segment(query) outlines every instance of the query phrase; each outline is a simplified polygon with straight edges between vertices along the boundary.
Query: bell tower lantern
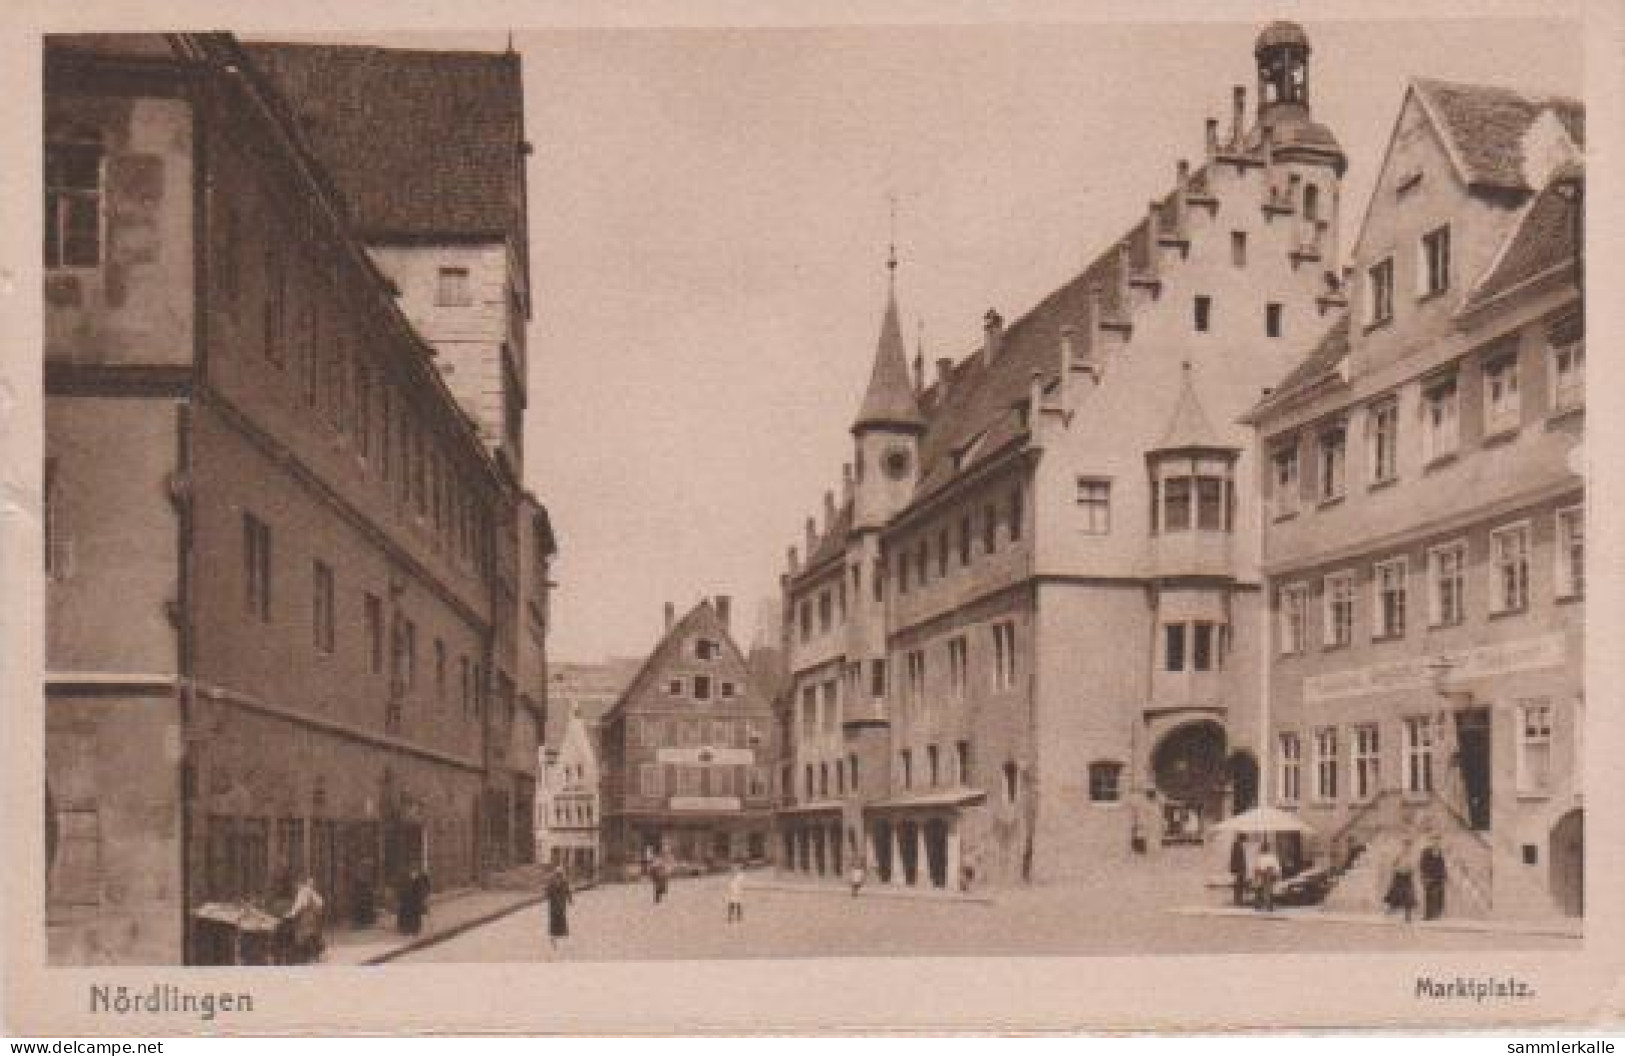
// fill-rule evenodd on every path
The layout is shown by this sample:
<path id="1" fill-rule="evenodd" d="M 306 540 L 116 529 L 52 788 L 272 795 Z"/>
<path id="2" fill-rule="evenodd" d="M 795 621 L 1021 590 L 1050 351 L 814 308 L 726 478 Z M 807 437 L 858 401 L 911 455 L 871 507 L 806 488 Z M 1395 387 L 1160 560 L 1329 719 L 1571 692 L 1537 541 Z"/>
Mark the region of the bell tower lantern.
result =
<path id="1" fill-rule="evenodd" d="M 1266 26 L 1257 39 L 1255 46 L 1258 74 L 1258 121 L 1265 126 L 1292 120 L 1307 120 L 1309 115 L 1309 64 L 1310 46 L 1306 35 L 1300 26 L 1292 22 L 1276 21 Z"/>

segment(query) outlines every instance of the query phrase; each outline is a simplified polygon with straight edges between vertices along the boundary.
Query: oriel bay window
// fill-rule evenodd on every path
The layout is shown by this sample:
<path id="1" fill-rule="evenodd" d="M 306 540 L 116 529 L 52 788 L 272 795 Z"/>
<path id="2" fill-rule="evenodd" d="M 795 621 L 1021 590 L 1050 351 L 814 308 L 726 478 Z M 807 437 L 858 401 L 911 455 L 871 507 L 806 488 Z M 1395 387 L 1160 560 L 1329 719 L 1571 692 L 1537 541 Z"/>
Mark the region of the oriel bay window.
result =
<path id="1" fill-rule="evenodd" d="M 1232 460 L 1222 456 L 1158 458 L 1152 464 L 1152 531 L 1175 532 L 1192 530 L 1233 531 L 1235 503 Z"/>

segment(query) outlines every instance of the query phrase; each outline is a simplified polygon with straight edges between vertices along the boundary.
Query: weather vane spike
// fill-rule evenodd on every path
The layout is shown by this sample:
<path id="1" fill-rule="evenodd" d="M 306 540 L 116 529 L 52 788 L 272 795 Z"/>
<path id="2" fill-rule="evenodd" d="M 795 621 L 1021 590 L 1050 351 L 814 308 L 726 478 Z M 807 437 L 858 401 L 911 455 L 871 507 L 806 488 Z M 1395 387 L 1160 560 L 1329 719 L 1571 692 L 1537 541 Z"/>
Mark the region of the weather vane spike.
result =
<path id="1" fill-rule="evenodd" d="M 889 249 L 887 263 L 888 269 L 894 272 L 897 265 L 896 242 L 897 197 L 894 191 L 887 195 L 889 206 Z"/>

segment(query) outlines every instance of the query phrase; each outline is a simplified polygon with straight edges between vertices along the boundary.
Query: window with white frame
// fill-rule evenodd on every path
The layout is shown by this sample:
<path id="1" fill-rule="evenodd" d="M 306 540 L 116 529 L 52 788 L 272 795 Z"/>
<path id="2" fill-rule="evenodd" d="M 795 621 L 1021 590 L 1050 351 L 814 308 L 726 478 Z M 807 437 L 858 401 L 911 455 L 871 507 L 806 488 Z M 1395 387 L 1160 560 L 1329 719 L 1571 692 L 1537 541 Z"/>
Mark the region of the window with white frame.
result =
<path id="1" fill-rule="evenodd" d="M 1394 275 L 1392 258 L 1385 258 L 1368 269 L 1367 295 L 1367 326 L 1375 326 L 1392 320 L 1393 312 Z"/>
<path id="2" fill-rule="evenodd" d="M 1523 611 L 1528 606 L 1529 574 L 1529 525 L 1518 524 L 1490 532 L 1491 555 L 1494 578 L 1493 611 L 1503 613 Z"/>
<path id="3" fill-rule="evenodd" d="M 1191 624 L 1191 657 L 1193 670 L 1204 671 L 1214 669 L 1216 658 L 1216 625 L 1210 622 L 1198 621 Z"/>
<path id="4" fill-rule="evenodd" d="M 1433 722 L 1430 716 L 1408 716 L 1403 721 L 1404 737 L 1405 791 L 1415 795 L 1433 791 Z"/>
<path id="5" fill-rule="evenodd" d="M 1285 732 L 1279 735 L 1278 776 L 1278 793 L 1280 802 L 1290 804 L 1299 802 L 1301 791 L 1301 770 L 1302 752 L 1301 739 L 1297 733 Z"/>
<path id="6" fill-rule="evenodd" d="M 1376 564 L 1374 575 L 1374 617 L 1375 637 L 1382 639 L 1401 637 L 1405 634 L 1407 601 L 1407 562 L 1403 557 Z"/>
<path id="7" fill-rule="evenodd" d="M 1484 432 L 1489 435 L 1516 428 L 1520 420 L 1518 359 L 1515 351 L 1495 355 L 1487 359 L 1482 367 L 1485 423 Z"/>
<path id="8" fill-rule="evenodd" d="M 1346 448 L 1346 429 L 1342 421 L 1322 430 L 1317 436 L 1316 451 L 1316 485 L 1318 498 L 1323 503 L 1343 497 L 1345 486 Z"/>
<path id="9" fill-rule="evenodd" d="M 1347 571 L 1326 576 L 1324 580 L 1325 628 L 1324 645 L 1331 648 L 1346 647 L 1352 643 L 1355 596 L 1355 577 L 1353 572 Z"/>
<path id="10" fill-rule="evenodd" d="M 1308 584 L 1297 583 L 1283 586 L 1280 592 L 1280 618 L 1281 652 L 1284 656 L 1304 653 L 1306 643 L 1309 596 Z"/>
<path id="11" fill-rule="evenodd" d="M 1465 541 L 1458 541 L 1430 549 L 1429 554 L 1429 623 L 1435 627 L 1453 626 L 1462 623 L 1465 615 L 1464 602 L 1465 572 L 1467 549 Z"/>
<path id="12" fill-rule="evenodd" d="M 1015 626 L 1013 622 L 1002 622 L 993 625 L 991 629 L 993 638 L 995 663 L 993 682 L 995 690 L 1007 690 L 1015 688 L 1017 675 L 1017 664 L 1015 634 Z"/>
<path id="13" fill-rule="evenodd" d="M 640 777 L 640 794 L 646 797 L 658 797 L 663 794 L 662 767 L 658 764 L 646 763 L 640 765 L 639 771 Z"/>
<path id="14" fill-rule="evenodd" d="M 1429 462 L 1453 453 L 1457 450 L 1459 438 L 1458 390 L 1455 376 L 1430 381 L 1422 390 L 1423 444 L 1423 460 Z"/>
<path id="15" fill-rule="evenodd" d="M 1107 534 L 1110 530 L 1110 480 L 1081 477 L 1077 479 L 1077 491 L 1076 500 L 1080 516 L 1082 531 L 1088 534 Z"/>
<path id="16" fill-rule="evenodd" d="M 1575 339 L 1559 344 L 1554 344 L 1550 352 L 1551 401 L 1553 410 L 1561 411 L 1580 406 L 1584 403 L 1585 353 L 1583 340 Z"/>
<path id="17" fill-rule="evenodd" d="M 1089 764 L 1088 771 L 1090 801 L 1099 803 L 1118 802 L 1121 797 L 1121 779 L 1123 764 L 1115 761 L 1098 761 Z"/>
<path id="18" fill-rule="evenodd" d="M 1315 766 L 1315 799 L 1320 802 L 1336 801 L 1338 794 L 1338 732 L 1336 727 L 1323 727 L 1316 730 L 1314 736 Z"/>
<path id="19" fill-rule="evenodd" d="M 1374 723 L 1353 726 L 1353 797 L 1359 801 L 1365 801 L 1374 797 L 1380 789 L 1380 753 L 1379 726 Z"/>
<path id="20" fill-rule="evenodd" d="M 102 204 L 103 197 L 104 149 L 98 137 L 90 133 L 61 133 L 53 130 L 46 140 L 44 182 L 45 194 L 44 239 L 45 267 L 50 268 L 96 267 L 101 263 L 103 231 Z"/>
<path id="21" fill-rule="evenodd" d="M 1519 734 L 1516 767 L 1517 791 L 1521 794 L 1541 794 L 1550 791 L 1551 774 L 1552 708 L 1546 700 L 1528 700 L 1520 703 L 1518 709 Z"/>
<path id="22" fill-rule="evenodd" d="M 1584 507 L 1576 506 L 1557 511 L 1556 519 L 1556 574 L 1557 596 L 1561 598 L 1578 598 L 1585 594 L 1585 546 Z"/>
<path id="23" fill-rule="evenodd" d="M 1399 412 L 1397 399 L 1391 397 L 1372 404 L 1368 410 L 1368 423 L 1370 443 L 1370 482 L 1374 484 L 1387 482 L 1397 478 Z"/>
<path id="24" fill-rule="evenodd" d="M 1418 295 L 1424 297 L 1444 292 L 1450 286 L 1450 230 L 1447 225 L 1431 230 L 1422 236 L 1419 244 Z"/>
<path id="25" fill-rule="evenodd" d="M 1284 441 L 1276 447 L 1271 456 L 1271 473 L 1273 510 L 1277 518 L 1297 511 L 1300 496 L 1298 450 L 1295 437 Z"/>

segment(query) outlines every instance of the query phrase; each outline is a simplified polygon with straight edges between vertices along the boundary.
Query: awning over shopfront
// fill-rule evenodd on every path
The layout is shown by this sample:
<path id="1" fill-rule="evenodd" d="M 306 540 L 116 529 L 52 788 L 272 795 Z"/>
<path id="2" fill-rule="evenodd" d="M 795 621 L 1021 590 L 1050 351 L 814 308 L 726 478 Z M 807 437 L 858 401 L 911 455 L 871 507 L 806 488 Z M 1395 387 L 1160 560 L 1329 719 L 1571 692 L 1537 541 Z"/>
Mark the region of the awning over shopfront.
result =
<path id="1" fill-rule="evenodd" d="M 865 809 L 872 811 L 901 811 L 937 808 L 953 808 L 980 804 L 986 801 L 986 791 L 978 789 L 947 789 L 899 796 L 867 804 Z"/>

